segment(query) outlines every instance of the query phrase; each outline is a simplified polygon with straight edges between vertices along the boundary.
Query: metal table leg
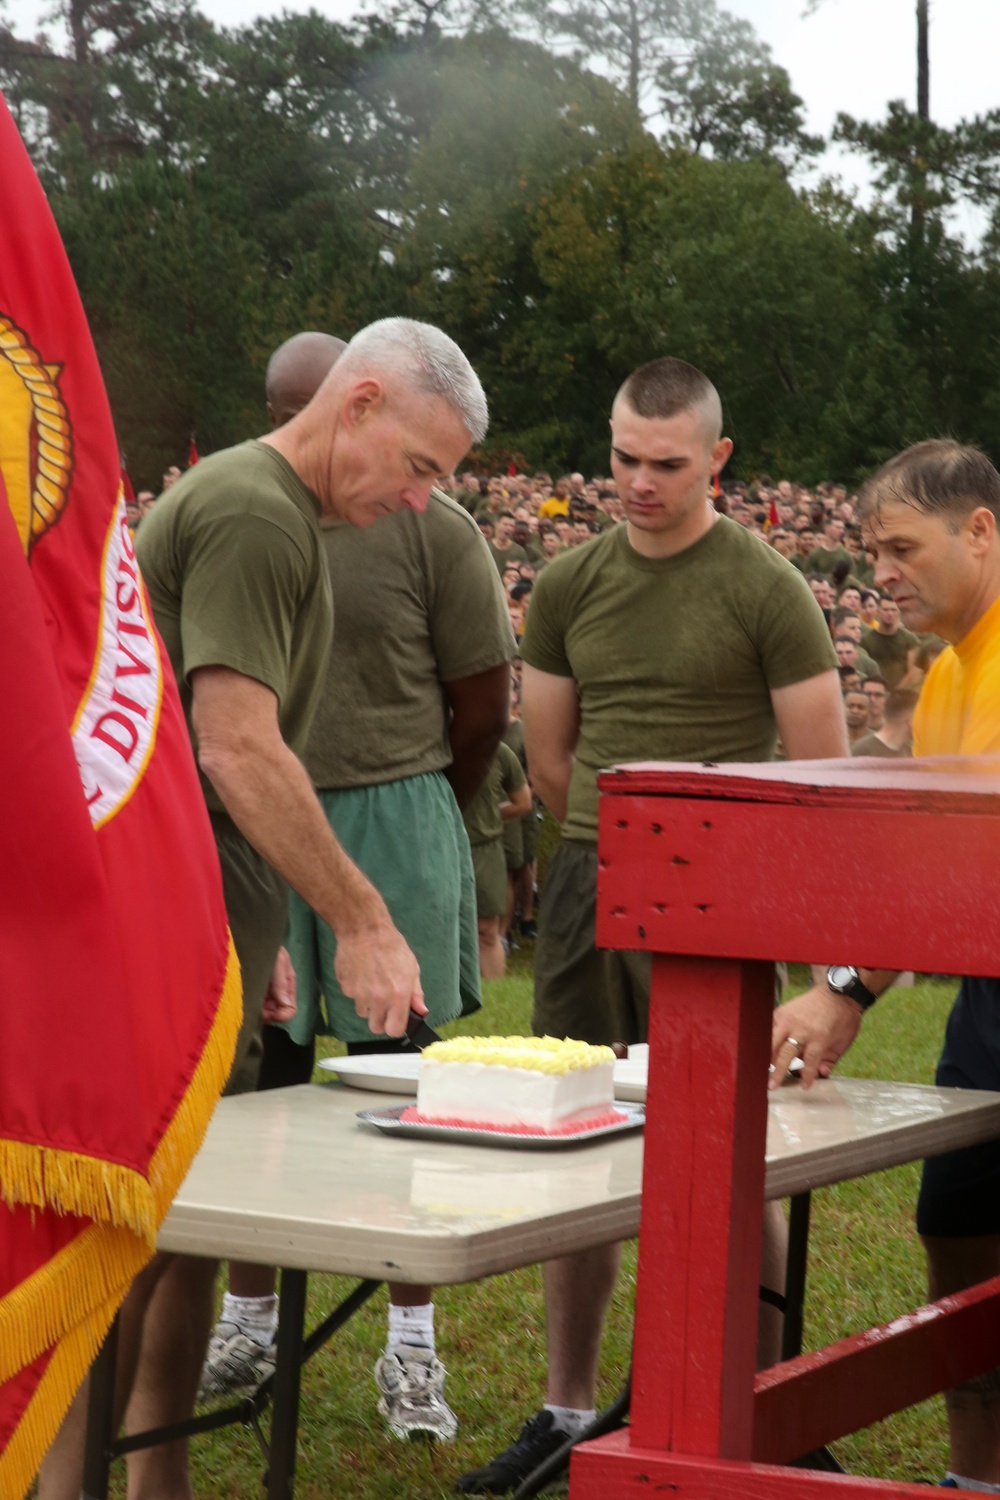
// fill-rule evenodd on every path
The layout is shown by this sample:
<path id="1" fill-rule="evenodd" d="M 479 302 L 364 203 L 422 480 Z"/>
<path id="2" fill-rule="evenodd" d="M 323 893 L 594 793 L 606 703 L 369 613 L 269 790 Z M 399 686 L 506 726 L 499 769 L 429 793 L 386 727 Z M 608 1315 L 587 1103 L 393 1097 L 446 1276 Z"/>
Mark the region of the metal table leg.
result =
<path id="1" fill-rule="evenodd" d="M 782 1333 L 781 1356 L 783 1361 L 793 1358 L 802 1352 L 802 1344 L 811 1200 L 811 1194 L 806 1192 L 790 1198 L 789 1238 L 785 1290 L 786 1307 Z"/>
<path id="2" fill-rule="evenodd" d="M 306 1299 L 307 1273 L 299 1270 L 282 1269 L 281 1275 L 275 1373 L 274 1377 L 270 1451 L 267 1485 L 268 1500 L 292 1500 L 296 1457 L 297 1425 Z"/>

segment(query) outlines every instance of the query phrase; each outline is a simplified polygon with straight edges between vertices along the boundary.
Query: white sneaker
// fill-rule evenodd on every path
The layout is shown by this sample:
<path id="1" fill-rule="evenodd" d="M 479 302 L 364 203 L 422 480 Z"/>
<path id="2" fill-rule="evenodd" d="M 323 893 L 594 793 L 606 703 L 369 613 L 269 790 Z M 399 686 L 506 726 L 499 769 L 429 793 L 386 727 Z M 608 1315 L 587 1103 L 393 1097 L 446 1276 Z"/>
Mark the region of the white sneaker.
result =
<path id="1" fill-rule="evenodd" d="M 199 1383 L 198 1400 L 203 1401 L 212 1397 L 250 1387 L 255 1387 L 274 1373 L 276 1360 L 276 1341 L 263 1345 L 235 1324 L 219 1321 L 212 1335 Z"/>
<path id="2" fill-rule="evenodd" d="M 399 1439 L 426 1435 L 441 1441 L 451 1441 L 457 1435 L 458 1419 L 445 1400 L 443 1393 L 446 1370 L 432 1350 L 403 1345 L 397 1353 L 383 1355 L 376 1363 L 374 1377 L 380 1396 L 378 1410 L 386 1420 L 392 1434 Z"/>

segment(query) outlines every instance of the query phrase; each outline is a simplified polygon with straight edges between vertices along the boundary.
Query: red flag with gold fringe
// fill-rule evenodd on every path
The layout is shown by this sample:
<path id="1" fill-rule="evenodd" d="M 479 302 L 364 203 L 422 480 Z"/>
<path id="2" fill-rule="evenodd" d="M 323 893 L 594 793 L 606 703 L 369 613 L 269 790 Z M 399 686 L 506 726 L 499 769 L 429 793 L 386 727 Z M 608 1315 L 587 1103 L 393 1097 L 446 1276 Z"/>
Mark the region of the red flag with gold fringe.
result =
<path id="1" fill-rule="evenodd" d="M 5 875 L 0 927 L 0 1498 L 25 1492 L 134 1275 L 152 1254 L 157 1230 L 201 1140 L 230 1066 L 240 1018 L 239 973 L 227 929 L 217 857 L 175 686 L 153 625 L 124 516 L 118 445 L 89 330 L 54 220 L 12 119 L 0 96 L 0 573 L 0 699 L 3 715 L 0 766 L 5 805 L 0 831 L 0 855 Z"/>

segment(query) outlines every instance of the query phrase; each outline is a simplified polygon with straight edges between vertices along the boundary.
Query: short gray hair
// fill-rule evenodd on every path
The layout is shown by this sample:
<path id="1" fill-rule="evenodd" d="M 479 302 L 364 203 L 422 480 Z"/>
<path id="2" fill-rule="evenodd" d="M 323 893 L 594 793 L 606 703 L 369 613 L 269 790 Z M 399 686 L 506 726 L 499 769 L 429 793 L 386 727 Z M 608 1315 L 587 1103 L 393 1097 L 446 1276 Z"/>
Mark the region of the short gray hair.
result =
<path id="1" fill-rule="evenodd" d="M 373 368 L 390 369 L 410 377 L 419 393 L 443 398 L 460 416 L 474 444 L 482 442 L 488 427 L 488 405 L 481 383 L 464 353 L 450 337 L 434 325 L 399 317 L 380 319 L 360 330 L 350 341 L 338 363 L 338 372 L 342 375 Z"/>

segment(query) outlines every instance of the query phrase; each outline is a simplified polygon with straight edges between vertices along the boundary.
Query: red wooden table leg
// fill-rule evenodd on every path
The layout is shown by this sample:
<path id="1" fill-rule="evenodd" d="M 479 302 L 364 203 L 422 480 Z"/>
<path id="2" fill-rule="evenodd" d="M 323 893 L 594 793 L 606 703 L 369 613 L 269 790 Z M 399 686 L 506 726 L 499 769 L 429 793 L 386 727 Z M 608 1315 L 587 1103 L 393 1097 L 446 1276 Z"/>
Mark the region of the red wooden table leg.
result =
<path id="1" fill-rule="evenodd" d="M 752 1445 L 753 1398 L 767 1118 L 766 1088 L 774 969 L 771 963 L 654 956 L 650 1017 L 650 1051 L 631 1419 L 632 1441 L 640 1448 L 749 1459 Z"/>

